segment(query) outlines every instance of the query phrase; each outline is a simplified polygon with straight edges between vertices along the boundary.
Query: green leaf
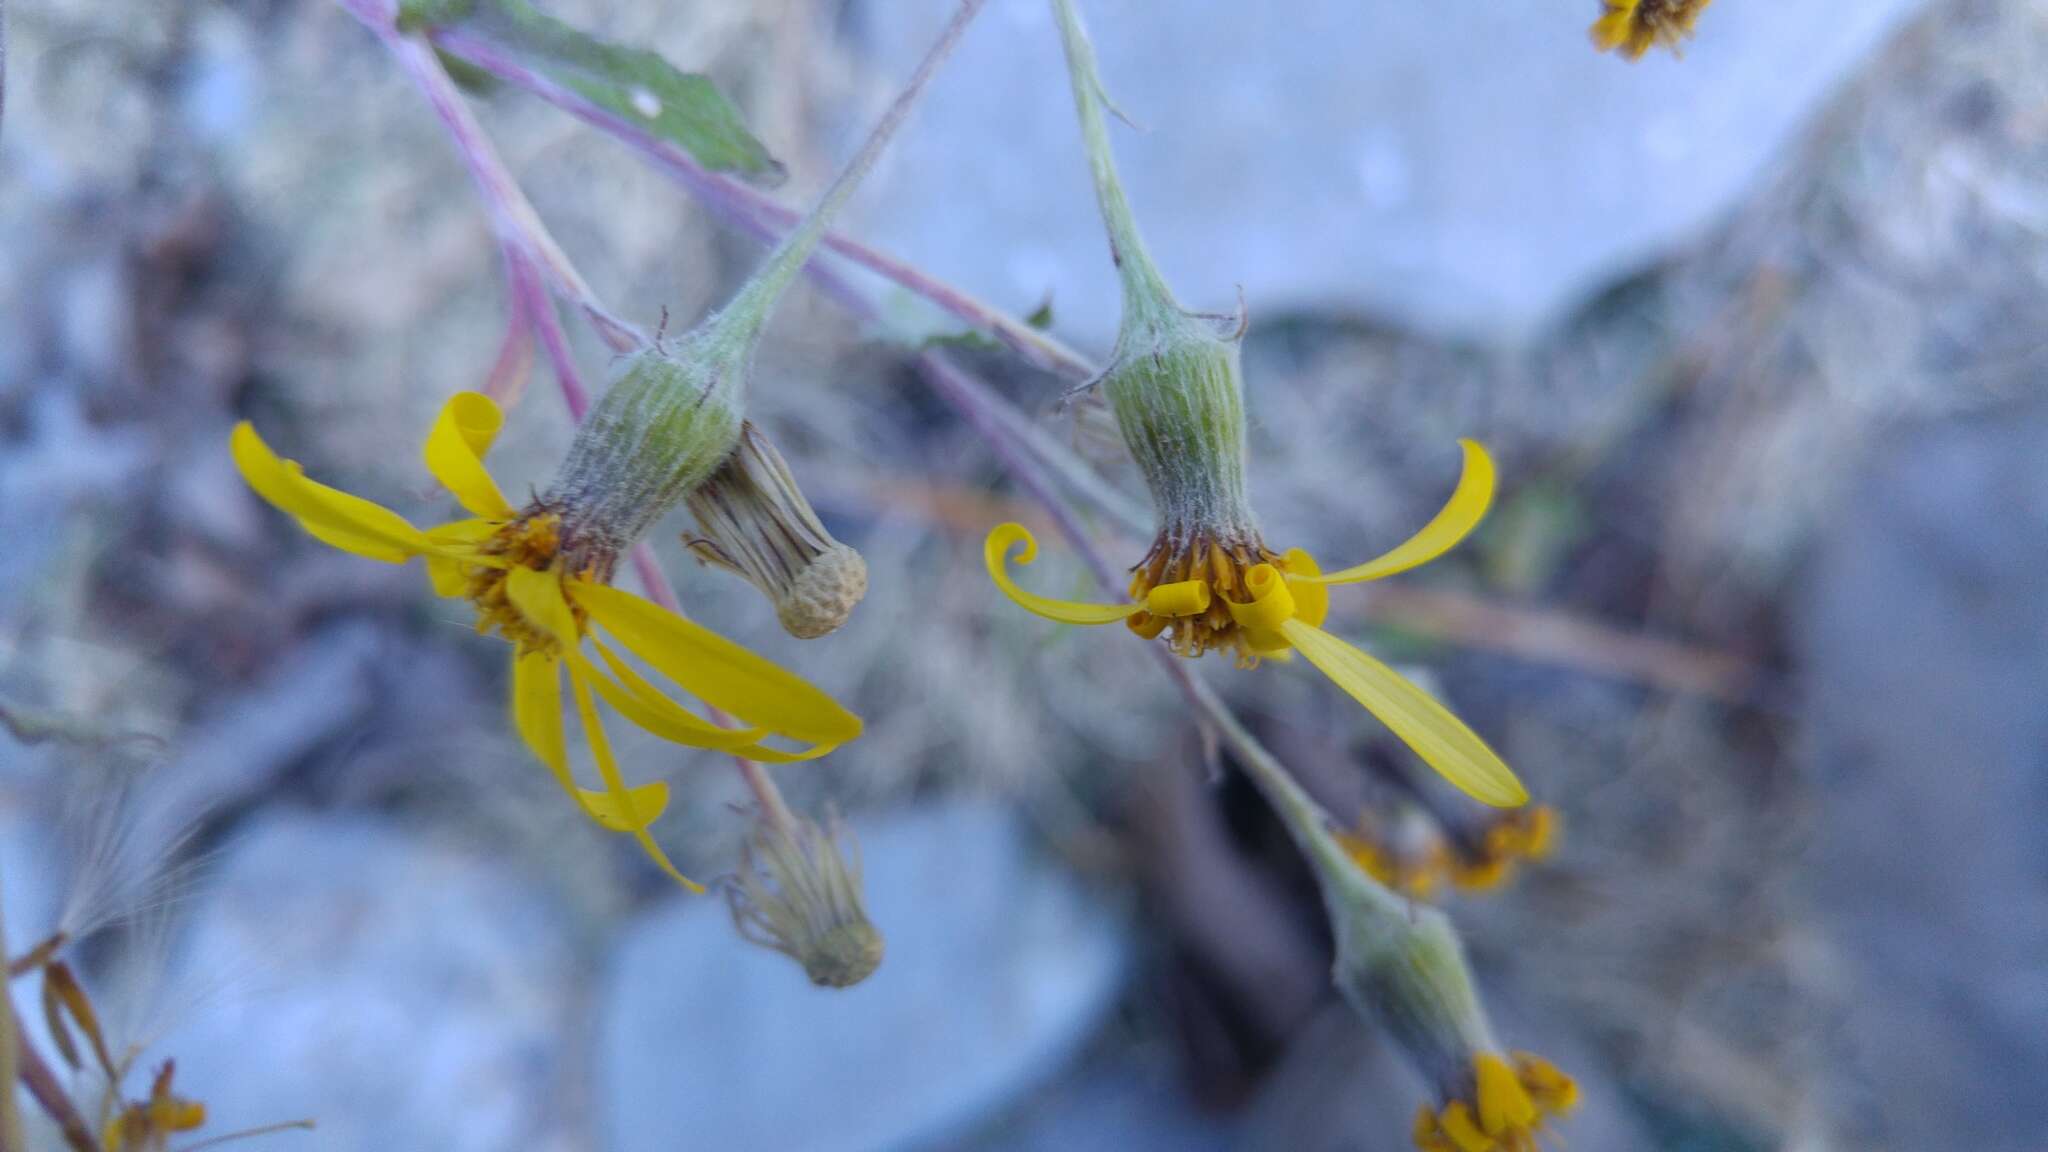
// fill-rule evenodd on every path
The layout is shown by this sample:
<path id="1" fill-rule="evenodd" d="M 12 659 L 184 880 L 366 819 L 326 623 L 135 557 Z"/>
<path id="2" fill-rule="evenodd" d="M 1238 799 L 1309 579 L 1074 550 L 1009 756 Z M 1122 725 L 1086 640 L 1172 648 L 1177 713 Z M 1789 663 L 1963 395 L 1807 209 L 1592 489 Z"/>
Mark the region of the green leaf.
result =
<path id="1" fill-rule="evenodd" d="M 525 0 L 407 0 L 399 18 L 410 27 L 455 28 L 484 39 L 525 66 L 581 96 L 623 120 L 685 150 L 708 170 L 738 174 L 758 184 L 779 184 L 786 171 L 747 128 L 736 108 L 704 75 L 680 71 L 655 52 L 606 42 L 544 13 Z"/>

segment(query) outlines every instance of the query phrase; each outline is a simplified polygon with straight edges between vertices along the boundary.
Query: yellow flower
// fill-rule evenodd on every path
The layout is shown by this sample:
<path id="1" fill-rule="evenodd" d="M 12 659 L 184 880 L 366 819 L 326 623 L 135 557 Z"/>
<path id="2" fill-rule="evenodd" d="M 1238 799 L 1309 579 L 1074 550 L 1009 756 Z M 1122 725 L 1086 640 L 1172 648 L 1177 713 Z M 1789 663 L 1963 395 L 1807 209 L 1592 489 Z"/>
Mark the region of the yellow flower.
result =
<path id="1" fill-rule="evenodd" d="M 153 1149 L 163 1149 L 172 1134 L 196 1130 L 206 1124 L 207 1112 L 203 1103 L 176 1096 L 171 1090 L 175 1063 L 167 1060 L 156 1075 L 148 1098 L 128 1105 L 106 1123 L 101 1139 L 105 1152 L 148 1152 Z"/>
<path id="2" fill-rule="evenodd" d="M 1419 815 L 1386 828 L 1378 821 L 1364 821 L 1354 830 L 1335 833 L 1338 843 L 1353 862 L 1381 883 L 1415 900 L 1431 900 L 1445 884 L 1465 893 L 1490 892 L 1513 880 L 1521 863 L 1545 860 L 1554 851 L 1561 817 L 1550 805 L 1534 805 L 1500 813 L 1475 835 L 1446 838 L 1428 817 Z"/>
<path id="3" fill-rule="evenodd" d="M 1038 546 L 1028 530 L 1016 522 L 1000 525 L 987 536 L 983 557 L 993 581 L 1016 603 L 1041 617 L 1070 624 L 1097 625 L 1120 621 L 1148 640 L 1172 627 L 1174 650 L 1189 657 L 1213 649 L 1234 651 L 1242 664 L 1299 653 L 1378 718 L 1448 780 L 1478 800 L 1500 808 L 1525 804 L 1528 794 L 1500 757 L 1436 700 L 1383 663 L 1322 629 L 1330 586 L 1369 582 L 1419 567 L 1449 551 L 1479 524 L 1491 504 L 1496 470 L 1483 447 L 1465 439 L 1463 472 L 1457 488 L 1437 516 L 1410 539 L 1372 561 L 1327 574 L 1300 548 L 1276 556 L 1253 536 L 1225 546 L 1204 535 L 1163 532 L 1145 561 L 1134 569 L 1131 604 L 1095 604 L 1052 599 L 1023 591 L 1007 571 L 1012 551 L 1021 565 L 1034 560 Z"/>
<path id="4" fill-rule="evenodd" d="M 1600 51 L 1616 51 L 1630 59 L 1640 59 L 1651 47 L 1661 44 L 1677 54 L 1681 43 L 1692 35 L 1697 21 L 1712 0 L 1603 0 L 1605 11 L 1589 30 L 1595 45 Z"/>
<path id="5" fill-rule="evenodd" d="M 234 429 L 230 446 L 241 473 L 254 490 L 323 542 L 364 557 L 394 564 L 424 557 L 436 594 L 470 600 L 481 632 L 497 632 L 513 645 L 512 710 L 518 733 L 584 813 L 606 829 L 630 834 L 669 876 L 696 891 L 702 888 L 680 874 L 646 830 L 667 806 L 670 791 L 663 781 L 627 788 L 600 721 L 596 698 L 644 730 L 683 746 L 720 750 L 772 763 L 814 758 L 859 735 L 862 722 L 806 681 L 688 620 L 607 583 L 627 541 L 539 498 L 522 509 L 509 504 L 482 462 L 504 419 L 496 403 L 479 393 L 458 393 L 444 406 L 424 445 L 426 467 L 473 517 L 422 531 L 389 509 L 307 479 L 297 463 L 276 456 L 246 421 Z M 605 786 L 601 791 L 579 787 L 570 769 L 564 733 L 562 671 L 567 669 L 571 698 Z M 748 727 L 725 729 L 690 712 L 623 658 L 621 648 L 693 696 L 734 716 Z M 793 752 L 761 743 L 771 735 L 809 745 Z"/>
<path id="6" fill-rule="evenodd" d="M 1513 1053 L 1511 1060 L 1490 1052 L 1479 1052 L 1473 1059 L 1469 1098 L 1452 1098 L 1439 1110 L 1423 1104 L 1416 1117 L 1412 1138 L 1420 1152 L 1539 1152 L 1537 1137 L 1549 1117 L 1566 1114 L 1578 1105 L 1578 1088 L 1571 1078 L 1544 1059 L 1525 1053 Z"/>

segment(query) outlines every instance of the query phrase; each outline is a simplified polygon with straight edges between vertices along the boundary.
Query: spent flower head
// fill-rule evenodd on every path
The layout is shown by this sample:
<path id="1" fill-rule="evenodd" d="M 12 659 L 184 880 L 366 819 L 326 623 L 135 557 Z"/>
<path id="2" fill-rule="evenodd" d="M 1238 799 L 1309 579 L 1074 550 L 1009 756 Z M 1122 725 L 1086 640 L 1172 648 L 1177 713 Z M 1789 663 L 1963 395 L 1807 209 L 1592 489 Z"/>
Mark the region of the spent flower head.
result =
<path id="1" fill-rule="evenodd" d="M 1613 51 L 1631 60 L 1640 59 L 1654 46 L 1662 45 L 1677 55 L 1685 41 L 1691 37 L 1698 21 L 1712 0 L 1602 0 L 1604 10 L 1589 31 L 1597 48 L 1602 51 Z"/>
<path id="2" fill-rule="evenodd" d="M 880 966 L 885 943 L 864 909 L 859 851 L 835 814 L 824 825 L 776 812 L 758 817 L 727 895 L 737 931 L 750 942 L 778 951 L 798 962 L 815 985 L 844 989 L 862 982 Z"/>
<path id="3" fill-rule="evenodd" d="M 1107 136 L 1105 105 L 1093 53 L 1070 0 L 1055 0 L 1098 199 L 1124 289 L 1122 325 L 1112 362 L 1099 381 L 1154 499 L 1161 525 L 1149 553 L 1133 568 L 1127 604 L 1092 604 L 1051 599 L 1024 591 L 1009 574 L 1008 562 L 1030 563 L 1037 543 L 1019 523 L 1000 524 L 985 541 L 984 562 L 998 587 L 1022 608 L 1052 620 L 1085 626 L 1122 622 L 1146 640 L 1165 635 L 1174 652 L 1190 657 L 1223 650 L 1245 667 L 1299 653 L 1377 717 L 1453 783 L 1484 803 L 1503 807 L 1524 804 L 1528 794 L 1500 758 L 1441 704 L 1386 665 L 1322 629 L 1331 586 L 1373 581 L 1421 566 L 1448 551 L 1476 527 L 1492 503 L 1494 464 L 1479 444 L 1463 440 L 1464 474 L 1443 510 L 1413 537 L 1374 560 L 1326 574 L 1302 548 L 1278 550 L 1265 542 L 1247 498 L 1245 418 L 1238 349 L 1244 320 L 1188 312 L 1179 306 L 1146 251 L 1115 170 Z"/>
<path id="4" fill-rule="evenodd" d="M 738 573 L 770 599 L 785 630 L 804 640 L 819 637 L 839 629 L 866 593 L 868 572 L 860 554 L 832 537 L 808 502 L 779 451 L 758 427 L 746 421 L 734 452 L 686 498 L 700 534 L 684 541 L 700 560 Z"/>

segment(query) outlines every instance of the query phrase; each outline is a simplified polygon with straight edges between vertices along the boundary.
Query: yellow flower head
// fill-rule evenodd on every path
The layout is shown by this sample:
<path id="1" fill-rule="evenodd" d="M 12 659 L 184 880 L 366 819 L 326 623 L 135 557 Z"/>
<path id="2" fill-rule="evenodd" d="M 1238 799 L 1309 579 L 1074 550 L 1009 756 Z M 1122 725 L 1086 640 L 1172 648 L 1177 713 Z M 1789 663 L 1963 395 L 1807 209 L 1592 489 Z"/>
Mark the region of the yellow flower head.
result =
<path id="1" fill-rule="evenodd" d="M 1447 1101 L 1439 1110 L 1423 1104 L 1416 1117 L 1412 1138 L 1420 1152 L 1539 1152 L 1538 1136 L 1550 1117 L 1565 1115 L 1578 1105 L 1578 1087 L 1570 1077 L 1542 1058 L 1520 1051 L 1505 1058 L 1492 1052 L 1480 1052 L 1473 1058 L 1468 1091 Z"/>
<path id="2" fill-rule="evenodd" d="M 806 681 L 672 612 L 607 584 L 622 550 L 633 538 L 588 512 L 589 503 L 542 495 L 520 509 L 509 503 L 482 463 L 504 419 L 495 401 L 465 391 L 444 406 L 424 445 L 426 467 L 472 516 L 423 531 L 388 509 L 308 479 L 297 463 L 277 457 L 246 421 L 235 428 L 231 442 L 234 459 L 250 487 L 324 543 L 389 564 L 424 558 L 437 595 L 469 599 L 481 632 L 495 632 L 513 645 L 512 708 L 518 733 L 587 816 L 607 829 L 630 834 L 666 873 L 692 890 L 702 890 L 676 870 L 646 830 L 669 803 L 665 782 L 626 787 L 600 721 L 598 699 L 641 728 L 675 743 L 777 763 L 815 758 L 860 734 L 861 721 Z M 562 672 L 567 670 L 571 699 L 603 781 L 603 790 L 582 789 L 570 771 L 563 722 Z M 624 657 L 628 653 L 691 696 L 729 713 L 747 727 L 726 729 L 693 714 Z M 772 735 L 807 745 L 791 751 L 762 743 Z"/>
<path id="3" fill-rule="evenodd" d="M 203 1103 L 176 1096 L 171 1090 L 175 1063 L 167 1060 L 158 1071 L 147 1099 L 127 1105 L 106 1123 L 101 1139 L 105 1152 L 147 1152 L 164 1148 L 171 1135 L 198 1129 L 206 1123 L 207 1112 Z"/>
<path id="4" fill-rule="evenodd" d="M 1434 822 L 1419 812 L 1388 827 L 1370 821 L 1336 838 L 1353 862 L 1383 884 L 1416 900 L 1430 900 L 1447 885 L 1466 894 L 1497 890 L 1515 877 L 1521 863 L 1544 860 L 1554 851 L 1561 817 L 1549 805 L 1534 805 L 1499 813 L 1475 835 L 1447 838 Z"/>
<path id="5" fill-rule="evenodd" d="M 1007 568 L 1013 553 L 1021 565 L 1034 560 L 1038 546 L 1028 530 L 1016 522 L 999 525 L 985 540 L 985 562 L 993 580 L 1015 603 L 1042 617 L 1070 624 L 1095 625 L 1121 621 L 1147 639 L 1176 628 L 1175 650 L 1190 655 L 1221 646 L 1235 652 L 1244 664 L 1299 653 L 1373 714 L 1453 784 L 1484 803 L 1504 808 L 1526 803 L 1527 793 L 1498 755 L 1437 701 L 1385 664 L 1322 629 L 1331 586 L 1368 582 L 1416 568 L 1447 552 L 1474 529 L 1490 507 L 1495 485 L 1493 462 L 1479 443 L 1465 440 L 1463 476 L 1449 501 L 1432 521 L 1405 542 L 1372 561 L 1325 574 L 1308 553 L 1296 547 L 1276 556 L 1254 535 L 1225 547 L 1212 539 L 1180 560 L 1160 561 L 1161 549 L 1174 547 L 1165 534 L 1133 576 L 1133 601 L 1123 604 L 1077 603 L 1038 596 L 1019 588 Z"/>
<path id="6" fill-rule="evenodd" d="M 1107 104 L 1094 53 L 1071 2 L 1055 3 L 1083 138 L 1112 257 L 1123 286 L 1122 315 L 1112 361 L 1097 381 L 1159 513 L 1159 532 L 1149 553 L 1134 567 L 1127 604 L 1092 604 L 1055 600 L 1023 591 L 1007 571 L 1011 555 L 1026 565 L 1036 556 L 1036 542 L 1021 524 L 997 526 L 985 540 L 984 561 L 998 588 L 1026 610 L 1056 621 L 1090 626 L 1120 621 L 1148 641 L 1165 635 L 1174 652 L 1191 658 L 1213 650 L 1229 651 L 1243 667 L 1298 652 L 1374 714 L 1437 770 L 1480 801 L 1502 807 L 1526 803 L 1527 793 L 1499 757 L 1431 696 L 1357 648 L 1322 630 L 1331 586 L 1376 580 L 1422 565 L 1449 550 L 1481 521 L 1493 497 L 1495 468 L 1481 445 L 1464 440 L 1464 476 L 1446 508 L 1414 537 L 1376 560 L 1328 574 L 1301 548 L 1280 552 L 1266 545 L 1246 495 L 1246 429 L 1239 351 L 1247 319 L 1197 313 L 1181 307 L 1150 257 L 1116 172 L 1107 132 Z"/>
<path id="7" fill-rule="evenodd" d="M 1698 20 L 1712 0 L 1603 0 L 1605 11 L 1589 31 L 1597 48 L 1602 51 L 1614 51 L 1631 59 L 1640 59 L 1653 47 L 1661 44 L 1677 54 L 1683 42 L 1691 36 Z"/>

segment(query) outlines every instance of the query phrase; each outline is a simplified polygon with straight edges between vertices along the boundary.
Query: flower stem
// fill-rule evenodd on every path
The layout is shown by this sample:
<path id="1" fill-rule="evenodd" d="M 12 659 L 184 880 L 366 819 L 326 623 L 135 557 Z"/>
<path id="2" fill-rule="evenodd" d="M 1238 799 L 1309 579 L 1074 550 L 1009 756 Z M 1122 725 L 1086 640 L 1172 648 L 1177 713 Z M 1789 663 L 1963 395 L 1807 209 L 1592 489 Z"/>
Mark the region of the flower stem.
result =
<path id="1" fill-rule="evenodd" d="M 558 293 L 581 308 L 603 340 L 616 351 L 631 351 L 647 343 L 640 330 L 605 307 L 549 232 L 489 140 L 425 37 L 400 33 L 391 19 L 368 16 L 362 4 L 349 4 L 350 9 L 376 33 L 436 111 L 458 149 L 491 216 L 501 243 L 546 275 Z"/>
<path id="2" fill-rule="evenodd" d="M 19 1078 L 21 1064 L 18 1047 L 26 1042 L 18 1038 L 11 991 L 6 982 L 0 982 L 0 1152 L 26 1152 L 27 1146 L 14 1085 Z M 4 924 L 4 918 L 0 918 L 0 960 L 9 956 Z"/>
<path id="3" fill-rule="evenodd" d="M 1132 311 L 1148 312 L 1175 307 L 1172 294 L 1147 251 L 1120 182 L 1108 136 L 1105 110 L 1108 106 L 1092 47 L 1072 0 L 1052 0 L 1060 28 L 1090 170 L 1110 244 L 1111 255 L 1123 283 L 1127 325 Z"/>
<path id="4" fill-rule="evenodd" d="M 553 104 L 634 149 L 712 207 L 762 235 L 777 236 L 792 227 L 800 215 L 740 180 L 705 170 L 688 152 L 526 66 L 485 38 L 453 26 L 432 31 L 433 44 L 457 58 Z M 1062 342 L 966 292 L 892 256 L 828 229 L 822 235 L 822 245 L 925 299 L 974 328 L 983 331 L 1037 367 L 1079 382 L 1095 377 L 1097 366 Z"/>
<path id="5" fill-rule="evenodd" d="M 719 322 L 734 325 L 734 332 L 751 344 L 771 309 L 810 258 L 829 225 L 867 175 L 986 0 L 963 0 L 904 88 L 897 95 L 852 160 L 840 172 L 814 209 L 784 238 L 734 300 L 719 313 Z"/>

